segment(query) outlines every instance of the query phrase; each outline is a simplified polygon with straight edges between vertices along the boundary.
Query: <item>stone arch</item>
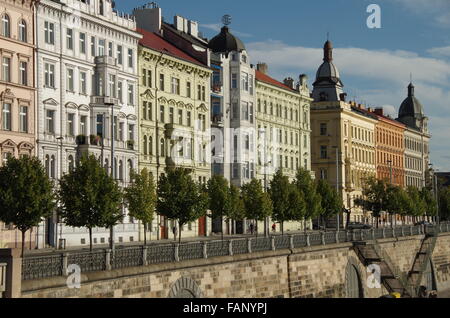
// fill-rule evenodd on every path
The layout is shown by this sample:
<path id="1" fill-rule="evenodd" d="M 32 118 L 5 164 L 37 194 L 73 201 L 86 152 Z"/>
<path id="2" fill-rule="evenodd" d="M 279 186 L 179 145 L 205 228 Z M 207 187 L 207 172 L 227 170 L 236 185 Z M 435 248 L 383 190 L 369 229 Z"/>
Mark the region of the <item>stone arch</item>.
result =
<path id="1" fill-rule="evenodd" d="M 202 293 L 196 282 L 192 279 L 187 277 L 183 277 L 179 279 L 172 285 L 168 297 L 171 298 L 202 298 Z"/>
<path id="2" fill-rule="evenodd" d="M 363 281 L 363 276 L 361 275 L 361 271 L 359 267 L 359 263 L 353 256 L 349 256 L 347 265 L 345 271 L 345 298 L 365 298 L 365 293 Z"/>
<path id="3" fill-rule="evenodd" d="M 427 265 L 423 273 L 423 275 L 422 280 L 420 285 L 426 286 L 427 287 L 427 291 L 437 290 L 437 286 L 435 274 L 436 273 L 432 259 L 431 260 L 431 257 L 426 260 L 427 264 Z"/>

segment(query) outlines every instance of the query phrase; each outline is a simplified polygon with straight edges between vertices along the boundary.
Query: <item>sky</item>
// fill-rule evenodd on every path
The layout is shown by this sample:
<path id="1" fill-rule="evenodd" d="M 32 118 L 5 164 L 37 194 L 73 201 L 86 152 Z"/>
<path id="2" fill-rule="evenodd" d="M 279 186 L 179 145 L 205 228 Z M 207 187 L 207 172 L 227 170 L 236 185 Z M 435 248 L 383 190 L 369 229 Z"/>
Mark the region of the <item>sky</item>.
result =
<path id="1" fill-rule="evenodd" d="M 251 63 L 266 62 L 269 67 L 269 75 L 281 81 L 287 77 L 298 78 L 300 74 L 308 74 L 310 89 L 323 58 L 323 47 L 328 32 L 334 47 L 334 61 L 339 70 L 349 99 L 361 102 L 371 107 L 384 107 L 386 112 L 396 119 L 401 102 L 407 97 L 407 87 L 411 78 L 416 88 L 415 93 L 424 108 L 425 115 L 429 117 L 432 136 L 431 147 L 431 160 L 438 171 L 450 171 L 450 0 L 324 0 L 320 1 L 304 0 L 280 0 L 272 2 L 264 0 L 228 1 L 206 0 L 167 0 L 156 3 L 161 7 L 166 22 L 173 23 L 173 17 L 177 14 L 199 22 L 201 31 L 208 39 L 220 32 L 222 15 L 228 14 L 232 16 L 231 31 L 243 41 L 250 56 Z M 366 22 L 371 13 L 366 12 L 369 4 L 378 4 L 381 9 L 381 29 L 369 29 Z M 116 0 L 116 10 L 132 14 L 132 9 L 151 1 L 133 0 Z"/>

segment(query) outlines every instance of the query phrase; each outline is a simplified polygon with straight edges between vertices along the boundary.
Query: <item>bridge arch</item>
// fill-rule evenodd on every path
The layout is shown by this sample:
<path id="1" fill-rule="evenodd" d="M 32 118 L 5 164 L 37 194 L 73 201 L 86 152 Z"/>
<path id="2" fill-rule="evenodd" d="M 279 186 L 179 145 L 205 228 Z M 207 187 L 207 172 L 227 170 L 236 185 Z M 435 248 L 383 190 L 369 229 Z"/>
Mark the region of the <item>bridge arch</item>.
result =
<path id="1" fill-rule="evenodd" d="M 179 279 L 172 285 L 168 297 L 171 298 L 185 299 L 192 298 L 202 298 L 202 293 L 196 282 L 192 279 L 187 277 L 183 277 Z"/>
<path id="2" fill-rule="evenodd" d="M 364 290 L 361 272 L 359 268 L 359 263 L 355 258 L 350 256 L 346 267 L 345 274 L 345 298 L 364 298 L 365 295 Z"/>

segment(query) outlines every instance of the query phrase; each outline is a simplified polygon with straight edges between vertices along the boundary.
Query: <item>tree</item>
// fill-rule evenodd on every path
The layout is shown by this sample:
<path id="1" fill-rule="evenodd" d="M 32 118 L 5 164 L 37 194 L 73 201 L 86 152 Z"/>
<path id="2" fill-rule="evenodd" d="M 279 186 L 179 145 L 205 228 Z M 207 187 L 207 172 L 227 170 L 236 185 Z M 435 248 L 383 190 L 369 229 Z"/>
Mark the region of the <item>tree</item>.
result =
<path id="1" fill-rule="evenodd" d="M 208 207 L 208 195 L 201 188 L 198 184 L 194 182 L 190 174 L 190 170 L 182 168 L 166 168 L 166 174 L 161 176 L 158 185 L 157 194 L 158 198 L 157 203 L 157 210 L 159 214 L 178 222 L 179 228 L 179 241 L 181 244 L 181 230 L 184 225 L 197 220 L 205 215 Z"/>
<path id="2" fill-rule="evenodd" d="M 272 203 L 268 194 L 269 193 L 264 192 L 260 181 L 256 179 L 252 179 L 251 182 L 244 185 L 241 188 L 246 218 L 257 221 L 264 221 L 265 217 L 270 217 L 273 211 Z M 256 233 L 257 236 L 257 230 Z"/>
<path id="3" fill-rule="evenodd" d="M 209 201 L 209 208 L 212 213 L 212 218 L 215 219 L 220 218 L 221 222 L 221 235 L 223 241 L 223 219 L 229 217 L 231 209 L 231 204 L 230 195 L 231 197 L 230 189 L 228 185 L 228 182 L 223 176 L 215 175 L 208 181 L 207 186 L 207 190 Z"/>
<path id="4" fill-rule="evenodd" d="M 395 216 L 397 214 L 403 215 L 407 214 L 409 209 L 411 205 L 410 199 L 407 192 L 398 186 L 392 185 L 388 185 L 386 192 L 387 193 L 386 200 L 386 207 L 391 216 L 391 225 L 394 226 Z"/>
<path id="5" fill-rule="evenodd" d="M 433 191 L 426 187 L 425 187 L 421 190 L 420 194 L 425 205 L 425 211 L 424 216 L 436 216 L 438 211 L 437 210 L 437 204 L 436 197 Z"/>
<path id="6" fill-rule="evenodd" d="M 272 218 L 281 225 L 282 234 L 284 234 L 284 222 L 291 221 L 301 221 L 305 214 L 306 210 L 306 204 L 304 200 L 303 195 L 294 184 L 291 184 L 288 177 L 283 175 L 281 169 L 279 169 L 270 183 L 269 194 L 273 204 L 273 209 Z"/>
<path id="7" fill-rule="evenodd" d="M 342 211 L 343 207 L 343 203 L 341 198 L 338 194 L 336 190 L 325 180 L 319 180 L 317 187 L 317 191 L 321 197 L 321 203 L 323 211 L 323 217 L 327 219 L 334 216 L 338 215 Z"/>
<path id="8" fill-rule="evenodd" d="M 152 223 L 156 206 L 156 190 L 152 175 L 151 175 L 145 167 L 140 174 L 132 172 L 131 177 L 131 185 L 125 189 L 124 197 L 125 201 L 128 206 L 129 214 L 130 216 L 139 220 L 144 224 L 144 245 L 147 245 L 147 226 Z"/>
<path id="9" fill-rule="evenodd" d="M 439 194 L 439 217 L 445 220 L 449 220 L 450 218 L 450 187 L 444 187 L 440 189 Z"/>
<path id="10" fill-rule="evenodd" d="M 304 199 L 306 205 L 305 216 L 304 215 L 305 225 L 304 227 L 306 231 L 306 220 L 319 217 L 323 212 L 320 195 L 317 191 L 317 187 L 316 184 L 312 178 L 310 172 L 305 169 L 301 168 L 297 171 L 296 178 L 294 183 L 302 195 Z"/>
<path id="11" fill-rule="evenodd" d="M 53 186 L 40 162 L 38 158 L 25 156 L 19 159 L 13 157 L 9 157 L 5 165 L 0 168 L 0 220 L 7 224 L 12 223 L 22 234 L 22 258 L 24 254 L 25 242 L 25 233 L 32 228 L 36 226 L 45 218 L 51 216 L 56 206 L 55 197 L 53 190 Z"/>
<path id="12" fill-rule="evenodd" d="M 409 198 L 406 203 L 407 204 L 407 208 L 406 215 L 412 216 L 415 219 L 426 214 L 427 210 L 427 205 L 424 199 L 423 192 L 419 191 L 416 187 L 409 186 L 406 191 Z"/>
<path id="13" fill-rule="evenodd" d="M 387 192 L 387 185 L 385 180 L 381 180 L 371 177 L 367 181 L 363 190 L 363 194 L 365 198 L 363 201 L 358 201 L 359 204 L 365 204 L 368 211 L 372 211 L 372 216 L 376 218 L 377 228 L 379 224 L 379 218 L 382 212 L 386 210 Z"/>
<path id="14" fill-rule="evenodd" d="M 245 211 L 243 199 L 239 188 L 231 184 L 229 189 L 230 193 L 230 204 L 229 219 L 233 221 L 242 221 L 245 217 Z M 235 228 L 233 225 L 233 230 L 234 228 L 233 234 L 235 234 Z"/>
<path id="15" fill-rule="evenodd" d="M 116 181 L 112 179 L 93 155 L 88 156 L 84 155 L 81 159 L 77 167 L 68 174 L 62 177 L 58 194 L 60 201 L 60 214 L 66 225 L 74 227 L 85 227 L 89 229 L 90 243 L 90 249 L 92 252 L 92 229 L 96 227 L 110 228 L 123 218 L 122 211 L 123 194 Z"/>

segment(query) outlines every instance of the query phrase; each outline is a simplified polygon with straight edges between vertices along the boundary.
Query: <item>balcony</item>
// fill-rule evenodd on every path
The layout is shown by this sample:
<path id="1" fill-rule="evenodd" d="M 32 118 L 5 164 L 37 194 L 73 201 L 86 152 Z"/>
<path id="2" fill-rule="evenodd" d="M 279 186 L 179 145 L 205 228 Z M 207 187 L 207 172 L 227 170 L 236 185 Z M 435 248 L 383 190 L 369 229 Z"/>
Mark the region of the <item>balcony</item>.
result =
<path id="1" fill-rule="evenodd" d="M 212 117 L 211 121 L 212 125 L 219 126 L 217 127 L 222 127 L 224 126 L 223 115 L 224 114 L 215 114 L 217 115 L 212 115 Z"/>
<path id="2" fill-rule="evenodd" d="M 223 84 L 219 82 L 215 82 L 217 83 L 213 83 L 211 89 L 213 93 L 220 94 L 222 93 Z"/>
<path id="3" fill-rule="evenodd" d="M 117 65 L 116 60 L 115 58 L 105 55 L 101 56 L 99 56 L 95 57 L 95 64 L 104 64 L 108 65 L 115 66 Z"/>
<path id="4" fill-rule="evenodd" d="M 91 102 L 92 104 L 101 105 L 108 105 L 113 104 L 118 106 L 119 105 L 119 101 L 118 98 L 115 98 L 103 96 L 92 96 L 91 98 Z"/>

